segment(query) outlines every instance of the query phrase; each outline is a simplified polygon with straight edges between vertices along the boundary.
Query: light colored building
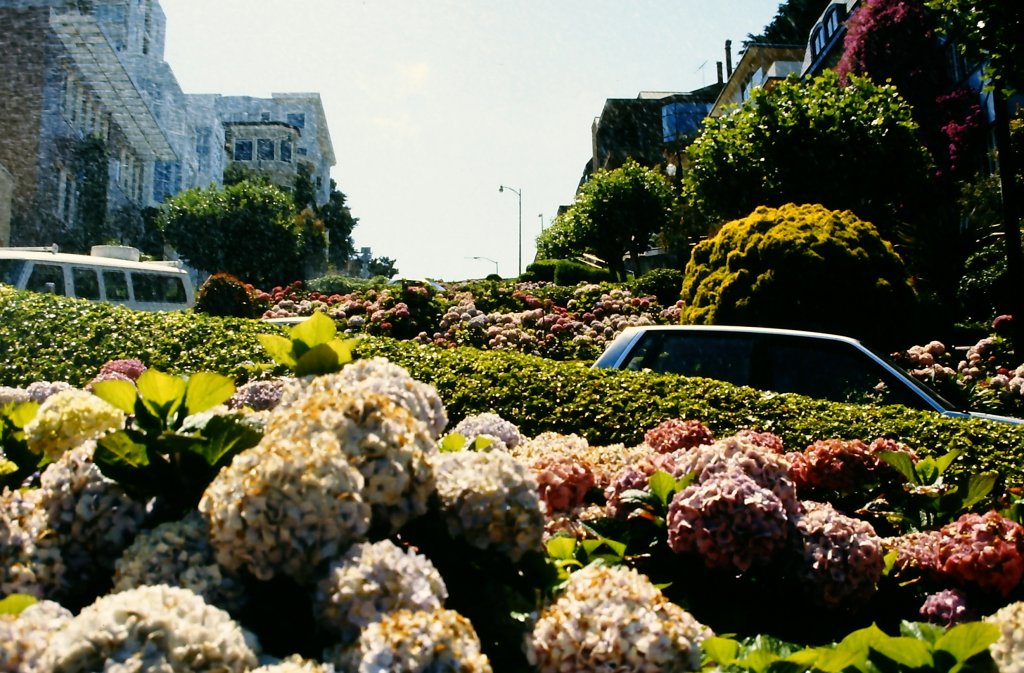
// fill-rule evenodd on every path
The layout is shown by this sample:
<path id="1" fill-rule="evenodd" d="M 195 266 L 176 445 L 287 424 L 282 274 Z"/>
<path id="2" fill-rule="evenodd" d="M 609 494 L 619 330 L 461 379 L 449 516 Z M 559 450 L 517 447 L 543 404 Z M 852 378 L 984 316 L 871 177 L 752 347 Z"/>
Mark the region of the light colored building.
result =
<path id="1" fill-rule="evenodd" d="M 113 238 L 136 245 L 144 234 L 143 212 L 184 189 L 222 184 L 224 169 L 233 161 L 240 130 L 252 131 L 253 167 L 266 170 L 273 181 L 289 189 L 302 166 L 315 183 L 317 203 L 327 202 L 330 191 L 329 171 L 336 158 L 318 93 L 276 93 L 269 99 L 232 96 L 184 94 L 164 56 L 166 20 L 158 0 L 4 0 L 0 5 L 0 133 L 0 160 L 11 180 L 9 236 L 0 243 L 19 245 L 59 244 L 73 250 Z M 271 142 L 274 159 L 261 165 L 260 158 L 269 156 Z"/>
<path id="2" fill-rule="evenodd" d="M 0 246 L 10 246 L 10 231 L 11 209 L 14 185 L 14 178 L 0 163 Z"/>

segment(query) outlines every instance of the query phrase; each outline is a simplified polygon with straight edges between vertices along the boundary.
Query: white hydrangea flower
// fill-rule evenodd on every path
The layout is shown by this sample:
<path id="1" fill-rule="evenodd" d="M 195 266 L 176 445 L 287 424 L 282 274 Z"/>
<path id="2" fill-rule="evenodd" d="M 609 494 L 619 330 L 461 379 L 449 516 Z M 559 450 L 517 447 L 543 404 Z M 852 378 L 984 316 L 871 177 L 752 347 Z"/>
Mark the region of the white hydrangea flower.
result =
<path id="1" fill-rule="evenodd" d="M 365 628 L 354 646 L 344 651 L 337 662 L 338 669 L 360 673 L 450 671 L 464 673 L 491 673 L 492 669 L 487 657 L 482 651 L 480 640 L 469 620 L 453 610 L 440 609 L 431 611 L 419 611 L 401 610 L 390 613 Z"/>
<path id="2" fill-rule="evenodd" d="M 258 643 L 253 635 L 245 631 L 224 611 L 209 605 L 190 590 L 156 584 L 104 596 L 85 608 L 62 629 L 53 635 L 42 662 L 46 670 L 62 673 L 89 673 L 95 671 L 118 673 L 157 671 L 161 673 L 244 673 L 257 665 Z"/>
<path id="3" fill-rule="evenodd" d="M 370 524 L 371 508 L 361 497 L 365 478 L 348 462 L 335 437 L 324 433 L 310 435 L 297 434 L 294 439 L 266 435 L 258 445 L 242 452 L 214 478 L 202 496 L 199 506 L 210 528 L 210 541 L 215 550 L 218 563 L 230 570 L 245 569 L 264 581 L 282 573 L 301 582 L 314 577 L 320 563 L 336 556 L 339 552 L 365 536 Z"/>
<path id="4" fill-rule="evenodd" d="M 570 576 L 563 594 L 541 612 L 527 641 L 527 659 L 542 673 L 582 673 L 596 671 L 642 671 L 659 672 L 696 671 L 700 669 L 701 652 L 700 642 L 713 634 L 681 607 L 669 601 L 644 575 L 624 566 L 608 566 L 593 563 Z"/>
<path id="5" fill-rule="evenodd" d="M 46 510 L 42 503 L 43 493 L 38 489 L 12 491 L 5 488 L 0 495 L 0 595 L 22 593 L 44 598 L 56 595 L 63 583 L 65 568 L 57 537 L 49 526 Z"/>
<path id="6" fill-rule="evenodd" d="M 985 618 L 985 621 L 997 625 L 1000 630 L 1000 638 L 988 648 L 990 653 L 997 666 L 999 673 L 1024 673 L 1024 601 L 1018 601 L 1004 606 L 993 614 Z"/>
<path id="7" fill-rule="evenodd" d="M 198 511 L 193 511 L 182 520 L 160 524 L 152 529 L 141 532 L 116 562 L 113 580 L 113 592 L 123 591 L 146 585 L 164 584 L 186 588 L 203 597 L 206 602 L 232 612 L 238 610 L 244 603 L 244 588 L 238 575 L 222 567 L 216 562 L 214 549 L 209 541 L 209 528 L 206 521 Z"/>
<path id="8" fill-rule="evenodd" d="M 335 669 L 333 665 L 329 663 L 323 663 L 312 660 L 305 659 L 297 655 L 292 655 L 278 662 L 261 666 L 257 668 L 252 669 L 247 673 L 335 673 Z"/>
<path id="9" fill-rule="evenodd" d="M 448 424 L 447 413 L 438 393 L 432 385 L 415 380 L 404 368 L 381 357 L 355 361 L 345 366 L 340 372 L 321 376 L 308 380 L 296 379 L 287 384 L 281 400 L 281 404 L 290 404 L 307 394 L 314 392 L 334 391 L 353 392 L 361 391 L 382 394 L 407 410 L 417 419 L 425 424 L 433 439 L 438 438 Z"/>
<path id="10" fill-rule="evenodd" d="M 404 550 L 387 539 L 379 542 L 355 544 L 344 556 L 332 563 L 327 575 L 317 586 L 314 608 L 324 630 L 340 637 L 343 644 L 356 640 L 361 629 L 389 612 L 401 609 L 430 611 L 441 608 L 448 595 L 444 580 L 428 558 L 409 550 Z"/>
<path id="11" fill-rule="evenodd" d="M 0 673 L 49 673 L 41 664 L 41 658 L 54 633 L 69 623 L 74 615 L 56 602 L 43 600 L 27 607 L 18 615 L 0 615 Z"/>
<path id="12" fill-rule="evenodd" d="M 485 453 L 459 451 L 436 456 L 437 491 L 449 533 L 463 538 L 470 544 L 481 549 L 495 549 L 517 562 L 527 551 L 540 549 L 544 526 L 544 510 L 538 494 L 538 485 L 529 468 L 509 454 L 497 452 Z"/>
<path id="13" fill-rule="evenodd" d="M 93 461 L 95 442 L 89 441 L 63 454 L 56 462 L 46 466 L 40 477 L 41 503 L 47 513 L 49 526 L 55 531 L 66 567 L 66 583 L 70 589 L 77 590 L 99 578 L 109 578 L 117 558 L 132 541 L 140 528 L 145 515 L 144 505 L 131 499 L 117 482 L 105 477 Z"/>
<path id="14" fill-rule="evenodd" d="M 434 487 L 434 472 L 428 458 L 437 451 L 433 439 L 422 424 L 405 409 L 387 397 L 376 393 L 321 390 L 309 392 L 291 403 L 281 405 L 269 413 L 264 442 L 276 438 L 308 438 L 321 437 L 339 448 L 342 457 L 358 470 L 365 482 L 360 491 L 363 500 L 373 508 L 373 532 L 385 537 L 397 531 L 408 521 L 425 513 Z"/>
<path id="15" fill-rule="evenodd" d="M 524 439 L 517 426 L 495 413 L 486 412 L 465 417 L 453 428 L 452 432 L 458 432 L 471 441 L 477 436 L 482 435 L 497 437 L 510 450 L 518 446 Z"/>
<path id="16" fill-rule="evenodd" d="M 55 460 L 66 451 L 76 447 L 88 440 L 95 439 L 109 432 L 123 427 L 127 416 L 120 410 L 93 394 L 79 389 L 69 388 L 47 398 L 42 403 L 36 415 L 25 427 L 26 442 L 32 451 L 43 454 L 51 460 Z"/>

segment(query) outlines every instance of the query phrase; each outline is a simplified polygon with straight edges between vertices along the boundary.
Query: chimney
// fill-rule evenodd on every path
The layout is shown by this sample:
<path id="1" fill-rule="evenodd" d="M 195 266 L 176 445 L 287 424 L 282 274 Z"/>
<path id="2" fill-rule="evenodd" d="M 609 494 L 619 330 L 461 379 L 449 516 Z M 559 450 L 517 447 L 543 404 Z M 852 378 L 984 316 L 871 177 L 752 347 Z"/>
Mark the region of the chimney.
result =
<path id="1" fill-rule="evenodd" d="M 726 60 L 726 76 L 730 78 L 733 72 L 732 66 L 731 40 L 726 40 L 725 44 Z"/>
<path id="2" fill-rule="evenodd" d="M 717 68 L 717 72 L 718 84 L 724 84 L 723 65 L 722 61 L 717 61 L 716 64 Z"/>

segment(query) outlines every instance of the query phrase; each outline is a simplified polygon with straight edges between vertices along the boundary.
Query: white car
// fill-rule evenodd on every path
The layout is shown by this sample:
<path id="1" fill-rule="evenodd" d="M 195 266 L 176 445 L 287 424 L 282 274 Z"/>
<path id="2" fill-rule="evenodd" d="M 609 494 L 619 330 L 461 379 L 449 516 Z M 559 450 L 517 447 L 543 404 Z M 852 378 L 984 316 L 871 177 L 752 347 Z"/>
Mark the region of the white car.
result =
<path id="1" fill-rule="evenodd" d="M 978 418 L 1024 425 L 1023 419 L 981 413 L 959 408 L 856 339 L 832 334 L 769 328 L 733 326 L 642 326 L 627 328 L 610 344 L 593 366 L 599 368 L 649 371 L 708 378 L 777 393 L 794 393 L 837 402 L 895 404 L 961 418 Z"/>

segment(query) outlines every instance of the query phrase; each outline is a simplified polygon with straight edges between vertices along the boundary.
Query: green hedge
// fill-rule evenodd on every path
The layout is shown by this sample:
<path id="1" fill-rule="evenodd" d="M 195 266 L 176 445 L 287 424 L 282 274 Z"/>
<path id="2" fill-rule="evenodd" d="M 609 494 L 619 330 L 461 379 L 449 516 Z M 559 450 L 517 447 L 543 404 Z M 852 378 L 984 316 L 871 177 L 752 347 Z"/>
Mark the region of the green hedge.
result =
<path id="1" fill-rule="evenodd" d="M 779 435 L 789 449 L 798 450 L 818 439 L 892 437 L 926 453 L 942 453 L 957 446 L 966 450 L 960 466 L 963 471 L 999 470 L 1011 485 L 1024 485 L 1024 465 L 1020 459 L 1024 442 L 1024 427 L 977 420 L 964 421 L 898 407 L 867 407 L 832 403 L 789 395 L 767 394 L 714 381 L 627 371 L 594 370 L 582 363 L 560 362 L 505 351 L 480 351 L 470 348 L 443 349 L 378 337 L 363 337 L 356 351 L 360 357 L 383 356 L 408 369 L 414 377 L 436 386 L 453 423 L 468 414 L 493 411 L 517 424 L 525 435 L 551 431 L 580 434 L 594 444 L 639 443 L 645 431 L 668 417 L 700 419 L 720 436 L 745 428 L 771 431 Z M 89 380 L 103 363 L 111 359 L 137 357 L 147 365 L 172 372 L 219 371 L 243 380 L 253 371 L 253 364 L 269 362 L 254 336 L 261 332 L 278 332 L 280 328 L 257 321 L 216 318 L 188 313 L 146 313 L 41 294 L 21 293 L 0 286 L 0 353 L 3 363 L 0 385 L 23 385 L 38 380 L 63 380 L 80 386 Z"/>

